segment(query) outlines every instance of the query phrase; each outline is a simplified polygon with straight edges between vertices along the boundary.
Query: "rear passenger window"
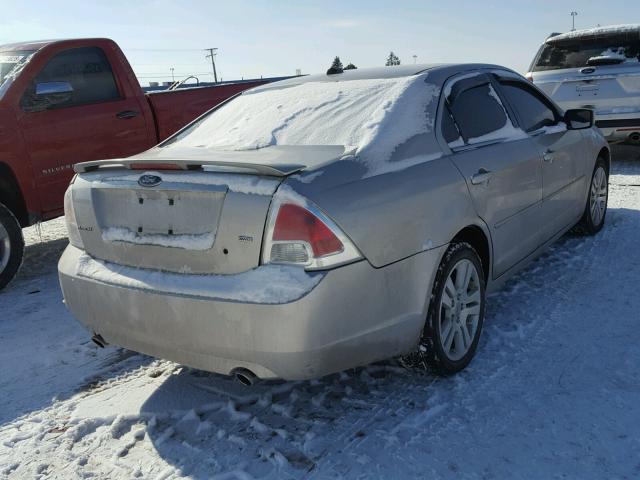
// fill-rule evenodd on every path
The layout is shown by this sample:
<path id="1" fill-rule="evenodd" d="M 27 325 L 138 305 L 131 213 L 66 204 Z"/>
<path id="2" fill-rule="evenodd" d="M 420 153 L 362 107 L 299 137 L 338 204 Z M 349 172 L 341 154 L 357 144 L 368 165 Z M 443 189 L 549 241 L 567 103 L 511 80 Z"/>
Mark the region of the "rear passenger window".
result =
<path id="1" fill-rule="evenodd" d="M 94 47 L 67 50 L 54 56 L 39 73 L 31 86 L 22 99 L 22 105 L 27 108 L 36 101 L 35 94 L 35 85 L 39 83 L 54 82 L 67 82 L 74 88 L 70 99 L 63 103 L 56 104 L 55 108 L 65 107 L 102 102 L 120 98 L 111 67 L 102 49 Z"/>
<path id="2" fill-rule="evenodd" d="M 516 82 L 508 82 L 502 84 L 501 89 L 508 102 L 517 112 L 523 130 L 527 132 L 531 132 L 547 126 L 551 126 L 557 123 L 556 113 L 545 102 L 532 92 L 527 87 Z"/>
<path id="3" fill-rule="evenodd" d="M 451 112 L 467 143 L 476 143 L 493 139 L 489 135 L 507 126 L 509 120 L 499 99 L 490 83 L 486 83 L 465 90 L 458 94 L 450 104 Z"/>
<path id="4" fill-rule="evenodd" d="M 446 142 L 449 144 L 454 142 L 460 138 L 460 134 L 456 125 L 451 115 L 449 108 L 445 106 L 442 118 L 442 134 Z"/>

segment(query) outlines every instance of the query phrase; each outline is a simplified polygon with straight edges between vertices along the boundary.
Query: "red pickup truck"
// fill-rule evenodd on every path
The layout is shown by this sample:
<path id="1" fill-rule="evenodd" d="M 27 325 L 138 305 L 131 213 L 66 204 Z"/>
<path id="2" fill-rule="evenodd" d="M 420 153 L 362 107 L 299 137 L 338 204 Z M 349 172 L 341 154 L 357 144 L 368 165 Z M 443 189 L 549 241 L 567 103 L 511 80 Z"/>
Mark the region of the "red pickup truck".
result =
<path id="1" fill-rule="evenodd" d="M 63 214 L 63 195 L 73 174 L 72 165 L 79 162 L 130 156 L 150 148 L 214 106 L 245 89 L 265 83 L 267 79 L 145 94 L 141 88 L 128 61 L 116 43 L 108 39 L 76 39 L 70 40 L 27 42 L 0 46 L 0 290 L 12 279 L 21 264 L 24 246 L 21 228 Z"/>

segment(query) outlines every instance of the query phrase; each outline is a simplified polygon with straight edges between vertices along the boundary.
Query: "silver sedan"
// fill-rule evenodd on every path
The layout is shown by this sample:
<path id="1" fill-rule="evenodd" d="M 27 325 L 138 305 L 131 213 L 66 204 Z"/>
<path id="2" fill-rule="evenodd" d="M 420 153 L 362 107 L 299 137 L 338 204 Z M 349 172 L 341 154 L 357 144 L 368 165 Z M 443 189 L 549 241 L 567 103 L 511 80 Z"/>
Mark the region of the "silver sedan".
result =
<path id="1" fill-rule="evenodd" d="M 486 295 L 572 227 L 593 235 L 604 226 L 611 154 L 588 109 L 561 111 L 546 95 L 519 75 L 500 66 L 471 64 L 361 69 L 292 79 L 252 89 L 214 109 L 152 150 L 131 158 L 79 164 L 64 201 L 70 243 L 59 263 L 60 281 L 68 309 L 92 332 L 94 341 L 102 346 L 111 343 L 204 370 L 233 375 L 247 384 L 259 378 L 308 379 L 395 356 L 416 358 L 446 375 L 463 369 L 475 355 L 483 325 Z"/>

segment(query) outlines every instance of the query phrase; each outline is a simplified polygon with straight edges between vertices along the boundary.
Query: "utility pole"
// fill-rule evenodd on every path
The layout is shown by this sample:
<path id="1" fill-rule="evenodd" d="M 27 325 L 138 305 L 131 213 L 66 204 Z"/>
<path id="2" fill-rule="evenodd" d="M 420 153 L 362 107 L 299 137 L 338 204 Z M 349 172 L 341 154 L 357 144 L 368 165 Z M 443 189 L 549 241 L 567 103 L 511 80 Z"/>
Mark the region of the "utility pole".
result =
<path id="1" fill-rule="evenodd" d="M 578 12 L 576 11 L 571 11 L 570 15 L 572 16 L 572 31 L 575 31 L 575 18 L 578 14 Z"/>
<path id="2" fill-rule="evenodd" d="M 214 76 L 214 82 L 216 83 L 218 82 L 216 69 L 215 62 L 215 56 L 217 52 L 217 48 L 207 48 L 209 49 L 205 49 L 205 51 L 209 51 L 209 54 L 205 56 L 207 57 L 205 58 L 211 58 L 212 67 Z"/>
<path id="3" fill-rule="evenodd" d="M 172 67 L 170 68 L 172 77 L 172 82 L 175 82 L 174 69 L 174 67 Z"/>
<path id="4" fill-rule="evenodd" d="M 415 65 L 417 62 L 417 55 L 414 54 L 413 56 L 414 62 Z"/>

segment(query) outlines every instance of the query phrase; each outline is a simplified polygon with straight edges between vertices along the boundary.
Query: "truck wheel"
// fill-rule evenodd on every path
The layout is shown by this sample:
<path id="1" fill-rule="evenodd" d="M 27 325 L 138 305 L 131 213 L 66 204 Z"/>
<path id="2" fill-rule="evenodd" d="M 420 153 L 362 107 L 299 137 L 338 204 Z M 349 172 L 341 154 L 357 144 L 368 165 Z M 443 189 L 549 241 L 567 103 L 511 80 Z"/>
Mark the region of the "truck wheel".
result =
<path id="1" fill-rule="evenodd" d="M 446 252 L 437 272 L 428 314 L 421 342 L 421 349 L 424 353 L 424 359 L 437 373 L 445 375 L 456 373 L 465 368 L 474 356 L 482 330 L 485 310 L 485 283 L 482 264 L 478 255 L 471 245 L 465 242 L 451 244 Z"/>
<path id="2" fill-rule="evenodd" d="M 21 228 L 19 222 L 9 209 L 4 204 L 0 203 L 0 290 L 2 290 L 15 276 L 21 265 L 24 253 L 24 241 Z"/>

